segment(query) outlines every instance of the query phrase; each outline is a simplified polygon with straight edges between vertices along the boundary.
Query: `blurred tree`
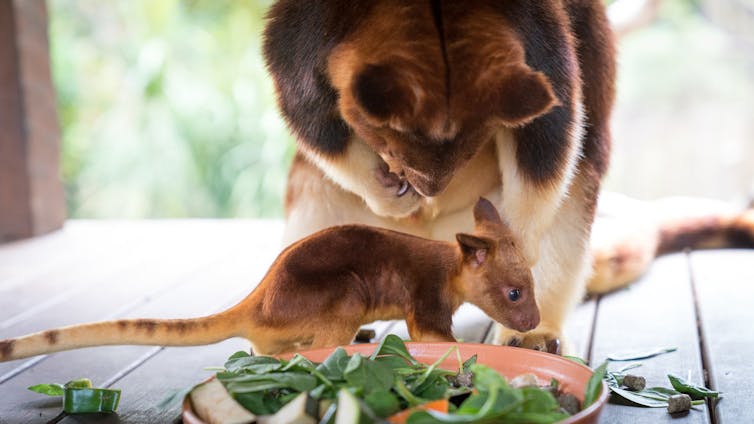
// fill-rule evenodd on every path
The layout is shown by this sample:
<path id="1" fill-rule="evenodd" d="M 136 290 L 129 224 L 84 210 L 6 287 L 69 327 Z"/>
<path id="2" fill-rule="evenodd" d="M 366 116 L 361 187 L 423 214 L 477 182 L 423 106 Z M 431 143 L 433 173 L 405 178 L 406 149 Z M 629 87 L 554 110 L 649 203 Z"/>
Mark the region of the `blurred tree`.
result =
<path id="1" fill-rule="evenodd" d="M 91 0 L 52 0 L 50 4 L 53 69 L 63 129 L 63 169 L 71 217 L 95 217 L 280 216 L 288 163 L 293 151 L 293 142 L 276 111 L 273 91 L 260 54 L 263 14 L 271 1 L 153 0 L 102 2 Z"/>

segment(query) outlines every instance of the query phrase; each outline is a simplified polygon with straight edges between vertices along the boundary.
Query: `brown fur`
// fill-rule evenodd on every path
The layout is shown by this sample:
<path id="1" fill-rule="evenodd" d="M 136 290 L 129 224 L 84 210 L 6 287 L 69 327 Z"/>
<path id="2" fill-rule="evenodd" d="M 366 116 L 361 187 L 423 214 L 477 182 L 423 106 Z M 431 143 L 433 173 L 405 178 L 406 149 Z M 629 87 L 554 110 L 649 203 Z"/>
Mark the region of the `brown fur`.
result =
<path id="1" fill-rule="evenodd" d="M 295 243 L 281 253 L 257 288 L 241 302 L 226 311 L 208 317 L 182 320 L 133 319 L 78 325 L 43 332 L 0 342 L 0 360 L 12 360 L 39 354 L 88 346 L 118 344 L 189 345 L 212 343 L 236 336 L 248 337 L 257 353 L 268 354 L 293 350 L 301 346 L 322 347 L 350 343 L 360 325 L 379 319 L 406 318 L 412 340 L 420 341 L 452 341 L 451 322 L 453 312 L 465 301 L 473 302 L 493 318 L 521 331 L 531 330 L 539 323 L 539 313 L 534 296 L 533 278 L 518 248 L 516 238 L 503 222 L 492 204 L 481 198 L 475 208 L 476 229 L 474 235 L 459 233 L 457 243 L 433 241 L 387 230 L 357 225 L 330 228 Z M 508 299 L 513 289 L 520 291 L 520 299 Z"/>
<path id="2" fill-rule="evenodd" d="M 542 347 L 560 336 L 563 319 L 582 294 L 589 269 L 588 241 L 601 179 L 607 169 L 610 138 L 608 123 L 614 95 L 615 51 L 601 0 L 541 0 L 398 1 L 279 0 L 270 11 L 270 21 L 265 33 L 265 56 L 277 89 L 282 113 L 298 140 L 300 156 L 292 167 L 288 185 L 286 241 L 296 240 L 331 224 L 360 222 L 438 239 L 449 239 L 457 232 L 469 230 L 473 223 L 465 217 L 477 196 L 491 197 L 518 238 L 524 255 L 536 278 L 538 303 L 544 304 L 541 327 L 526 335 L 498 330 L 500 344 L 516 338 L 526 347 Z M 395 179 L 409 181 L 413 189 L 404 191 Z M 394 176 L 387 178 L 380 172 L 386 164 Z"/>

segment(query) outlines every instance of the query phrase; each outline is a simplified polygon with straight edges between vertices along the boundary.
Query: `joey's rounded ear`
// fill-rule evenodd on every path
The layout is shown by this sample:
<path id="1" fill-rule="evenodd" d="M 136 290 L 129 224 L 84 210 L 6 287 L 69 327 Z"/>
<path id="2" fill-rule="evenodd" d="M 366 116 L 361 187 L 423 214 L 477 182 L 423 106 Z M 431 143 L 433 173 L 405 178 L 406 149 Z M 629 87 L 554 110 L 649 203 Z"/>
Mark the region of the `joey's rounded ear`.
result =
<path id="1" fill-rule="evenodd" d="M 464 257 L 464 261 L 470 261 L 476 265 L 480 265 L 485 262 L 489 250 L 492 246 L 492 241 L 488 239 L 464 233 L 457 233 L 456 238 Z"/>
<path id="2" fill-rule="evenodd" d="M 523 125 L 544 114 L 559 103 L 548 78 L 543 73 L 534 71 L 525 66 L 511 66 L 505 73 L 499 87 L 497 105 L 497 116 L 508 126 L 516 126 Z"/>
<path id="3" fill-rule="evenodd" d="M 476 225 L 479 225 L 485 222 L 500 225 L 504 225 L 498 211 L 492 203 L 488 200 L 486 198 L 480 197 L 477 202 L 474 208 L 474 217 Z"/>
<path id="4" fill-rule="evenodd" d="M 352 85 L 352 94 L 358 105 L 372 118 L 381 121 L 386 121 L 395 117 L 409 118 L 413 110 L 413 97 L 399 74 L 393 67 L 386 65 L 367 64 L 354 78 Z"/>

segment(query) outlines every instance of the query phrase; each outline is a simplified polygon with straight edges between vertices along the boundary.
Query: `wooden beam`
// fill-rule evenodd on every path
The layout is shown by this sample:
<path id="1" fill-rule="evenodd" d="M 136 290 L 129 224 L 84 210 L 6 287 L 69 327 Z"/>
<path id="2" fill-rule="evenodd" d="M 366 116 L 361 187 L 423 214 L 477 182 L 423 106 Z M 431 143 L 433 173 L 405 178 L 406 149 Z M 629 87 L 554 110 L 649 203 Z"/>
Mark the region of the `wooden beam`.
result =
<path id="1" fill-rule="evenodd" d="M 65 217 L 65 203 L 59 169 L 60 149 L 60 133 L 58 125 L 55 96 L 51 78 L 47 29 L 47 12 L 44 0 L 0 0 L 0 130 L 0 211 L 0 242 L 42 234 L 62 227 Z"/>

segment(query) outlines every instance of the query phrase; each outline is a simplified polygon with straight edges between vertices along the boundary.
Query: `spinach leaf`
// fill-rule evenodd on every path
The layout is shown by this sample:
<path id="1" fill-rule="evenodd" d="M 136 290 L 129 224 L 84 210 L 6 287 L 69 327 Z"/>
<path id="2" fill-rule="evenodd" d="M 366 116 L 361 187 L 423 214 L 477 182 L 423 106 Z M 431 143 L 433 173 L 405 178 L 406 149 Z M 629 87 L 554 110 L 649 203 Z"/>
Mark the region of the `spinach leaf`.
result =
<path id="1" fill-rule="evenodd" d="M 364 401 L 375 414 L 380 417 L 386 417 L 395 413 L 401 410 L 401 405 L 399 399 L 390 390 L 374 390 L 365 396 Z"/>
<path id="2" fill-rule="evenodd" d="M 218 374 L 218 378 L 225 384 L 227 389 L 233 393 L 245 393 L 273 389 L 289 388 L 301 392 L 312 390 L 317 386 L 317 381 L 316 377 L 304 373 L 288 372 L 279 372 L 261 375 L 253 374 L 243 374 L 234 376 L 230 376 Z"/>
<path id="3" fill-rule="evenodd" d="M 682 378 L 668 373 L 668 377 L 674 389 L 678 392 L 688 394 L 693 399 L 697 400 L 707 398 L 716 398 L 719 396 L 720 392 L 706 388 L 707 387 L 692 384 L 686 381 Z"/>
<path id="4" fill-rule="evenodd" d="M 343 373 L 344 378 L 349 385 L 361 389 L 364 394 L 368 394 L 374 391 L 387 391 L 393 386 L 393 379 L 392 370 L 384 364 L 368 360 L 357 353 L 350 358 Z"/>
<path id="5" fill-rule="evenodd" d="M 405 345 L 405 344 L 401 338 L 392 334 L 386 336 L 375 351 L 374 351 L 370 357 L 372 360 L 381 355 L 392 355 L 399 356 L 412 365 L 417 365 L 418 363 L 411 355 Z"/>
<path id="6" fill-rule="evenodd" d="M 602 387 L 602 382 L 606 375 L 608 362 L 606 361 L 596 369 L 588 381 L 585 391 L 583 405 L 584 409 L 588 407 L 598 399 L 601 393 Z"/>
<path id="7" fill-rule="evenodd" d="M 343 348 L 338 347 L 319 365 L 315 369 L 322 375 L 329 380 L 334 381 L 344 381 L 343 373 L 350 359 L 346 352 Z"/>
<path id="8" fill-rule="evenodd" d="M 257 374 L 263 374 L 278 370 L 284 365 L 278 360 L 274 358 L 265 356 L 240 356 L 238 357 L 229 359 L 224 366 L 227 371 L 236 373 L 243 372 Z"/>
<path id="9" fill-rule="evenodd" d="M 507 388 L 509 386 L 503 377 L 496 371 L 486 366 L 479 364 L 470 365 L 470 369 L 474 375 L 475 388 L 481 392 L 489 392 L 501 388 Z"/>

